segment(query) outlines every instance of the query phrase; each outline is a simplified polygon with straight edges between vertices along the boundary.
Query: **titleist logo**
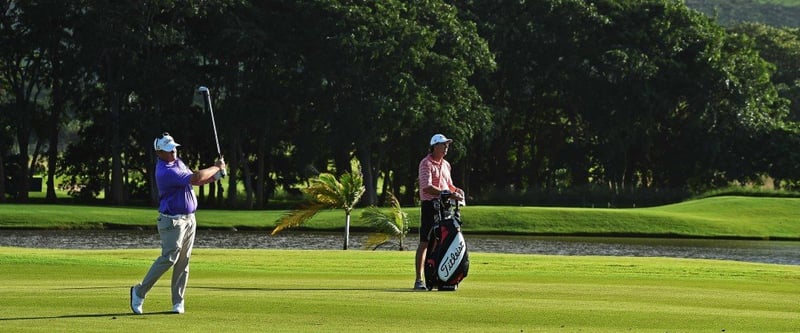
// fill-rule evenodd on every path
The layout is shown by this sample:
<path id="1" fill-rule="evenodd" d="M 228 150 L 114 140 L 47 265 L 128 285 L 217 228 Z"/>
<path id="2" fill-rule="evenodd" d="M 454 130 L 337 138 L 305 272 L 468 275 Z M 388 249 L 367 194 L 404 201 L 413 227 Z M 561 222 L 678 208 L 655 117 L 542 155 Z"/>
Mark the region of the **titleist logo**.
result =
<path id="1" fill-rule="evenodd" d="M 464 255 L 465 243 L 463 237 L 460 235 L 458 235 L 457 239 L 458 243 L 454 242 L 450 247 L 441 262 L 439 268 L 439 275 L 440 279 L 445 281 L 449 279 L 454 270 L 461 261 Z"/>

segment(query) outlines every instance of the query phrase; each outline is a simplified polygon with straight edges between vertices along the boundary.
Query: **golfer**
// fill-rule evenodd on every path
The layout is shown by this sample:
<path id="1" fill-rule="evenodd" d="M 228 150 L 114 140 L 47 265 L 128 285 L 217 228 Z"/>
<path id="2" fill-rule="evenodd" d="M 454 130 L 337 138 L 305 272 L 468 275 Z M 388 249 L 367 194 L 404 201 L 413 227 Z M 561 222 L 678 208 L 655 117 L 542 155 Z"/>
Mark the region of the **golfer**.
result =
<path id="1" fill-rule="evenodd" d="M 189 275 L 189 262 L 195 237 L 196 222 L 194 213 L 197 207 L 197 200 L 193 187 L 210 183 L 220 179 L 225 166 L 224 161 L 217 161 L 214 166 L 193 172 L 177 157 L 177 147 L 181 146 L 166 132 L 154 140 L 154 148 L 158 156 L 155 171 L 160 203 L 157 223 L 162 249 L 161 257 L 156 258 L 142 282 L 130 288 L 130 303 L 133 313 L 142 314 L 144 301 L 149 291 L 164 273 L 173 268 L 171 284 L 171 294 L 174 313 L 184 313 L 184 297 Z"/>
<path id="2" fill-rule="evenodd" d="M 453 140 L 447 138 L 442 134 L 435 134 L 430 140 L 429 154 L 420 161 L 418 170 L 419 192 L 421 203 L 421 223 L 419 231 L 419 242 L 415 259 L 416 280 L 414 286 L 414 290 L 427 290 L 424 281 L 424 262 L 428 246 L 430 230 L 433 226 L 436 213 L 433 202 L 438 199 L 441 192 L 447 190 L 453 193 L 453 198 L 459 201 L 464 200 L 464 192 L 453 184 L 451 177 L 451 165 L 444 158 L 448 151 L 449 145 Z"/>

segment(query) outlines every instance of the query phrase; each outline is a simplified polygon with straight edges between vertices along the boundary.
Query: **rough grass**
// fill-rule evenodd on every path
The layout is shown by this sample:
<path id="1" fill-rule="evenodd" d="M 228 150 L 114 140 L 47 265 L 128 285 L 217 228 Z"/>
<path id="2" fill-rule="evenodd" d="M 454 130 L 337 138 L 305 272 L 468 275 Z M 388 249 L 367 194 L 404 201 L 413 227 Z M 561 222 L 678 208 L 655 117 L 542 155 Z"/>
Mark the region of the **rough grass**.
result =
<path id="1" fill-rule="evenodd" d="M 657 258 L 573 257 L 472 253 L 470 274 L 457 292 L 411 292 L 413 252 L 246 250 L 195 249 L 184 316 L 164 313 L 169 310 L 169 274 L 158 283 L 145 302 L 145 316 L 130 315 L 127 288 L 143 276 L 159 250 L 57 250 L 0 248 L 0 298 L 3 302 L 0 324 L 3 332 L 47 332 L 70 331 L 93 332 L 126 331 L 153 332 L 173 328 L 188 332 L 455 332 L 797 332 L 800 326 L 796 303 L 800 296 L 800 267 L 722 261 Z"/>

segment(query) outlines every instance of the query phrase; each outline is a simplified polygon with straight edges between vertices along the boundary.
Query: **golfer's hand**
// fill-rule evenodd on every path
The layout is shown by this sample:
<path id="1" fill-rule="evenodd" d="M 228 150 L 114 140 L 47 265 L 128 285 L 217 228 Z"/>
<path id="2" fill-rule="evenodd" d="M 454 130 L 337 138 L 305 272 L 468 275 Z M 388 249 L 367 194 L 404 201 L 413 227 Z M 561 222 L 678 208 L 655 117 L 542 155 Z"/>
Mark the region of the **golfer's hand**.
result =
<path id="1" fill-rule="evenodd" d="M 215 180 L 219 180 L 221 178 L 225 177 L 227 173 L 226 169 L 226 165 L 224 161 L 224 159 L 220 159 L 215 162 L 215 166 L 216 166 L 221 169 L 214 175 Z"/>

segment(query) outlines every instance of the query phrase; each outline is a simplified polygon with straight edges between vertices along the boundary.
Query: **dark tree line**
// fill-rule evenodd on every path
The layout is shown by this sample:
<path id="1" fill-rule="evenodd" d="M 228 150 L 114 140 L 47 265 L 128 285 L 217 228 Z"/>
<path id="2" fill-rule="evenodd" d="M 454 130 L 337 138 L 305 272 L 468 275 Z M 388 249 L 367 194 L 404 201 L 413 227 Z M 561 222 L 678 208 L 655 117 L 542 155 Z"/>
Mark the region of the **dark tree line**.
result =
<path id="1" fill-rule="evenodd" d="M 800 79 L 796 65 L 799 31 L 748 23 L 727 30 L 705 15 L 687 8 L 680 0 L 606 0 L 589 3 L 578 0 L 500 1 L 349 1 L 329 0 L 301 1 L 189 0 L 128 2 L 75 0 L 71 1 L 3 1 L 0 10 L 0 179 L 12 178 L 11 187 L 0 189 L 20 201 L 27 201 L 30 175 L 46 174 L 48 200 L 55 203 L 54 181 L 59 176 L 78 198 L 91 199 L 102 195 L 109 204 L 155 202 L 152 139 L 167 130 L 184 145 L 179 155 L 195 167 L 210 163 L 216 156 L 210 116 L 191 102 L 198 85 L 210 87 L 223 152 L 231 172 L 224 181 L 200 189 L 201 200 L 213 206 L 235 208 L 264 208 L 278 191 L 291 191 L 317 172 L 348 172 L 353 158 L 359 159 L 367 191 L 361 203 L 376 204 L 390 191 L 408 205 L 415 199 L 416 165 L 427 151 L 427 138 L 440 132 L 457 139 L 448 158 L 455 167 L 455 178 L 477 202 L 545 204 L 658 203 L 735 182 L 754 182 L 771 176 L 777 186 L 792 187 L 798 178 L 795 166 Z"/>

